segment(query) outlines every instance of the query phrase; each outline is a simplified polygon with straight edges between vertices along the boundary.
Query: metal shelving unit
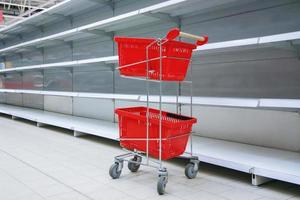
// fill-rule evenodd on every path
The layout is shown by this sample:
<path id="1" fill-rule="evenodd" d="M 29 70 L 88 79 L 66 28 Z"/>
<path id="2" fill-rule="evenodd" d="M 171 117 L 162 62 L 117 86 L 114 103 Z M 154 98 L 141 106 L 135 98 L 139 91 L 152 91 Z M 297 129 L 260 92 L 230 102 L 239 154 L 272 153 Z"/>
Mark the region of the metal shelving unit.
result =
<path id="1" fill-rule="evenodd" d="M 230 5 L 240 5 L 247 2 L 227 0 L 217 1 L 208 1 L 204 4 L 197 0 L 171 0 L 120 14 L 78 27 L 74 26 L 68 30 L 26 41 L 22 40 L 15 44 L 7 46 L 3 44 L 0 50 L 0 55 L 13 55 L 21 53 L 25 50 L 30 51 L 31 47 L 40 48 L 60 43 L 68 43 L 84 39 L 88 39 L 96 35 L 103 36 L 103 40 L 110 40 L 114 33 L 120 31 L 150 23 L 165 21 L 180 25 L 179 19 L 182 15 L 200 13 L 205 10 L 213 10 L 215 6 L 225 8 Z M 300 164 L 300 154 L 295 152 L 256 146 L 216 139 L 194 136 L 194 152 L 202 161 L 234 169 L 252 174 L 252 182 L 255 186 L 268 180 L 260 177 L 266 177 L 300 184 L 299 168 Z M 15 106 L 0 103 L 0 112 L 3 113 L 37 122 L 38 127 L 47 124 L 66 128 L 74 131 L 74 135 L 78 136 L 83 133 L 90 134 L 112 139 L 119 137 L 117 124 L 111 122 L 67 115 L 35 109 Z M 4 40 L 18 37 L 34 28 L 39 30 L 43 26 L 62 18 L 72 18 L 72 14 L 97 5 L 110 6 L 112 1 L 76 0 L 67 0 L 24 20 L 0 30 L 0 38 Z M 215 42 L 197 48 L 193 54 L 195 56 L 228 52 L 236 52 L 264 48 L 270 48 L 291 49 L 299 52 L 300 31 L 291 32 L 234 40 Z M 193 102 L 194 106 L 207 106 L 278 110 L 299 112 L 300 106 L 300 99 L 294 99 L 238 98 L 208 97 L 193 96 Z M 147 97 L 143 95 L 133 95 L 110 93 L 61 92 L 57 91 L 12 89 L 0 89 L 0 94 L 31 94 L 72 97 L 92 98 L 145 102 Z M 61 62 L 23 66 L 15 68 L 0 69 L 0 74 L 48 69 L 63 68 L 70 68 L 80 66 L 86 66 L 94 64 L 114 64 L 118 62 L 118 57 L 113 55 L 109 56 Z M 176 104 L 176 96 L 162 96 L 162 103 Z M 189 97 L 180 96 L 177 102 L 183 105 L 188 105 L 190 101 Z M 158 96 L 149 96 L 149 101 L 153 103 L 158 102 Z M 209 148 L 212 144 L 216 148 Z"/>

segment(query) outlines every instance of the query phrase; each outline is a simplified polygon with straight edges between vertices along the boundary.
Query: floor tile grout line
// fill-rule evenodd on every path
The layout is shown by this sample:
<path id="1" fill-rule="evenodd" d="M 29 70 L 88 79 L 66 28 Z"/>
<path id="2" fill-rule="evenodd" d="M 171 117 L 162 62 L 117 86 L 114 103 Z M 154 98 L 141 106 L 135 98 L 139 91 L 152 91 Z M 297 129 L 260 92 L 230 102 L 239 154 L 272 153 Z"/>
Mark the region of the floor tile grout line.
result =
<path id="1" fill-rule="evenodd" d="M 94 200 L 94 199 L 83 193 L 69 185 L 66 184 L 60 180 L 46 173 L 39 169 L 27 162 L 17 157 L 2 149 L 0 149 L 1 152 L 9 156 L 31 168 L 41 173 L 51 179 L 59 183 L 81 195 L 87 198 L 87 199 Z M 44 197 L 37 193 L 33 190 L 30 188 L 30 190 L 42 197 L 44 199 L 45 199 Z M 27 187 L 29 188 L 26 184 L 23 183 L 18 180 L 17 181 L 21 183 Z M 12 178 L 16 179 L 15 177 Z"/>
<path id="2" fill-rule="evenodd" d="M 16 178 L 10 174 L 6 172 L 8 176 L 12 178 L 12 179 L 25 186 L 25 187 L 31 191 L 36 195 L 37 195 L 43 199 L 46 200 L 46 198 L 35 191 L 31 188 L 29 187 L 24 183 Z"/>
<path id="3" fill-rule="evenodd" d="M 42 198 L 43 199 L 47 200 L 44 198 L 46 197 L 44 197 L 38 193 L 30 187 L 15 177 L 5 170 L 3 169 L 4 172 L 10 177 L 14 180 L 21 184 L 31 191 L 35 194 Z M 12 157 L 11 155 L 1 149 L 0 150 L 1 152 Z M 13 158 L 15 159 L 14 156 Z"/>

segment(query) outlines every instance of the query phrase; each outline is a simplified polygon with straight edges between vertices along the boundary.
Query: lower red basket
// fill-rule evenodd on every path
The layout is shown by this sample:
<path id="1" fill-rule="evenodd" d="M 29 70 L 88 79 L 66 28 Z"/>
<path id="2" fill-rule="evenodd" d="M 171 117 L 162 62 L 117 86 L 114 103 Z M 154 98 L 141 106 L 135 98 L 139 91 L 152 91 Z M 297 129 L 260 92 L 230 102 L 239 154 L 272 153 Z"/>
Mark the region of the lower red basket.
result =
<path id="1" fill-rule="evenodd" d="M 193 124 L 197 122 L 197 119 L 172 113 L 162 112 L 162 159 L 165 160 L 179 156 L 184 153 Z M 120 108 L 115 111 L 118 115 L 119 119 L 120 145 L 125 148 L 131 150 L 136 150 L 146 152 L 146 142 L 147 120 L 146 114 L 147 112 L 147 107 L 131 107 L 129 108 Z M 159 110 L 149 108 L 149 155 L 158 159 L 159 155 Z"/>

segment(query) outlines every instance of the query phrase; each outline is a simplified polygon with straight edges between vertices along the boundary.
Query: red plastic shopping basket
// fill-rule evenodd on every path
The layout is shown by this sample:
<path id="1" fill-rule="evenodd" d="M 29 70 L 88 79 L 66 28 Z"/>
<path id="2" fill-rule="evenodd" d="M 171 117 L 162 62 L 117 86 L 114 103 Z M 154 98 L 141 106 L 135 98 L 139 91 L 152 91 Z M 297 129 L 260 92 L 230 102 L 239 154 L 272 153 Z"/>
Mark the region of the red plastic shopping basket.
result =
<path id="1" fill-rule="evenodd" d="M 165 160 L 182 155 L 184 153 L 193 124 L 197 122 L 197 119 L 189 117 L 162 111 L 162 159 Z M 119 119 L 119 123 L 120 141 L 121 146 L 127 149 L 132 150 L 136 150 L 146 152 L 146 144 L 147 118 L 146 114 L 148 109 L 145 107 L 131 107 L 129 108 L 120 108 L 115 111 L 118 115 Z M 159 155 L 159 110 L 149 108 L 149 151 L 149 155 L 150 155 L 158 159 Z"/>
<path id="2" fill-rule="evenodd" d="M 118 44 L 119 66 L 120 74 L 126 76 L 134 76 L 147 77 L 147 62 L 148 64 L 148 78 L 158 80 L 160 79 L 160 47 L 156 41 L 156 39 L 142 38 L 119 37 L 115 37 L 115 40 Z M 183 81 L 185 78 L 192 54 L 192 50 L 196 48 L 199 45 L 205 45 L 208 41 L 208 36 L 198 36 L 182 32 L 177 28 L 173 28 L 167 34 L 166 38 L 162 39 L 162 80 L 167 81 Z M 174 41 L 178 37 L 183 37 L 196 40 L 196 44 L 186 43 L 188 42 Z M 146 51 L 148 45 L 148 58 Z"/>
<path id="3" fill-rule="evenodd" d="M 147 76 L 146 51 L 146 47 L 157 39 L 138 38 L 120 37 L 115 37 L 115 40 L 118 44 L 119 66 L 120 74 L 127 76 L 136 76 L 145 77 Z M 169 81 L 181 81 L 185 79 L 185 78 L 192 53 L 192 50 L 196 48 L 196 45 L 183 42 L 176 41 L 168 41 L 162 45 L 162 80 Z M 149 47 L 148 56 L 148 60 L 150 60 L 148 63 L 148 75 L 150 79 L 160 80 L 160 60 L 159 45 L 156 43 Z"/>

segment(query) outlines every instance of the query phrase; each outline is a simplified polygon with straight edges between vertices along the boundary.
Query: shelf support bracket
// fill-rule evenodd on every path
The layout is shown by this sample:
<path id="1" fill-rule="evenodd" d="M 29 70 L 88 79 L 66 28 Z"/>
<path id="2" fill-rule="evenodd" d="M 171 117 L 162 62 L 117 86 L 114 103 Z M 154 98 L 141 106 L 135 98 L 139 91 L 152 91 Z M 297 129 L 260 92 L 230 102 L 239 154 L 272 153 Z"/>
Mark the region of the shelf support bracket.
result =
<path id="1" fill-rule="evenodd" d="M 180 17 L 176 17 L 170 16 L 171 15 L 164 13 L 158 12 L 156 13 L 145 13 L 144 15 L 151 17 L 157 18 L 164 21 L 170 21 L 174 23 L 179 26 L 180 24 Z"/>
<path id="2" fill-rule="evenodd" d="M 19 117 L 13 115 L 11 116 L 12 120 L 15 120 L 19 118 Z"/>
<path id="3" fill-rule="evenodd" d="M 15 53 L 21 54 L 22 52 L 31 51 L 35 51 L 40 50 L 36 47 L 32 46 L 33 47 L 27 47 L 21 48 L 16 50 Z"/>
<path id="4" fill-rule="evenodd" d="M 114 4 L 113 0 L 88 0 L 88 1 L 97 3 L 107 5 L 111 7 L 113 9 Z"/>
<path id="5" fill-rule="evenodd" d="M 292 41 L 290 42 L 292 49 L 293 47 L 295 51 L 296 51 L 298 59 L 300 60 L 300 42 L 298 41 Z"/>
<path id="6" fill-rule="evenodd" d="M 103 63 L 104 65 L 108 67 L 113 71 L 115 70 L 115 64 L 114 63 L 104 62 Z"/>
<path id="7" fill-rule="evenodd" d="M 46 12 L 46 13 L 43 14 L 51 17 L 55 17 L 61 19 L 67 19 L 68 21 L 69 17 L 70 16 L 66 16 L 62 14 L 57 14 L 53 13 L 51 14 Z"/>
<path id="8" fill-rule="evenodd" d="M 268 182 L 272 181 L 273 179 L 266 177 L 255 174 L 254 173 L 254 168 L 251 168 L 249 172 L 250 172 L 251 176 L 251 179 L 252 185 L 257 186 L 261 185 Z"/>
<path id="9" fill-rule="evenodd" d="M 50 45 L 54 45 L 52 46 L 56 45 L 67 44 L 65 43 L 69 42 L 61 39 L 51 39 L 50 41 L 54 43 Z M 40 48 L 44 47 L 44 46 L 42 43 L 41 45 L 37 45 L 36 48 Z"/>
<path id="10" fill-rule="evenodd" d="M 33 30 L 37 30 L 41 32 L 43 32 L 43 28 L 41 26 L 37 26 L 32 24 L 20 24 L 21 27 L 24 27 L 29 28 Z"/>
<path id="11" fill-rule="evenodd" d="M 36 123 L 37 127 L 42 127 L 46 126 L 46 124 L 39 122 Z"/>
<path id="12" fill-rule="evenodd" d="M 112 40 L 114 36 L 114 32 L 108 32 L 101 30 L 83 30 L 85 31 L 80 31 L 82 32 L 96 35 L 101 36 L 107 36 L 111 38 Z"/>
<path id="13" fill-rule="evenodd" d="M 78 131 L 74 130 L 74 137 L 78 137 L 83 136 L 88 134 Z"/>
<path id="14" fill-rule="evenodd" d="M 251 175 L 252 179 L 251 177 L 252 183 L 252 185 L 257 186 L 261 185 L 268 182 L 272 181 L 274 179 L 272 179 L 265 177 L 253 174 Z"/>

